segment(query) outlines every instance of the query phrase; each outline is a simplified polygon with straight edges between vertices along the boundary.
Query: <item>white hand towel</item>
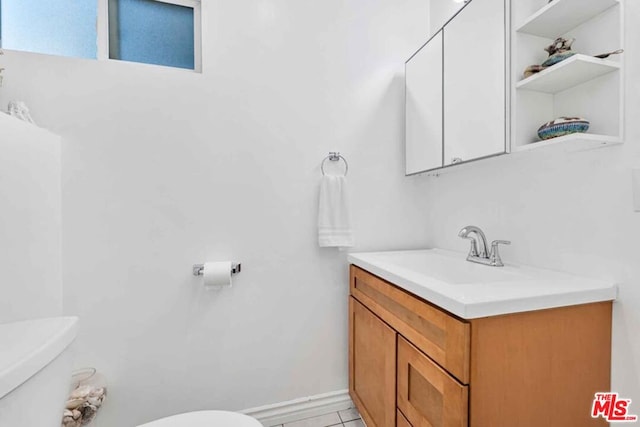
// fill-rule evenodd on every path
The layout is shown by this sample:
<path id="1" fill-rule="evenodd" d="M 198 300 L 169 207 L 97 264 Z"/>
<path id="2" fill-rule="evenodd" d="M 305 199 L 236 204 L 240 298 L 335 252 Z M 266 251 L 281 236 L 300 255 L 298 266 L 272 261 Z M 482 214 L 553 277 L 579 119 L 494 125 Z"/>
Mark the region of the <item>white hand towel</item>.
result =
<path id="1" fill-rule="evenodd" d="M 343 176 L 324 175 L 322 179 L 320 187 L 318 225 L 319 247 L 352 247 L 354 244 L 354 238 L 349 216 L 347 190 L 346 185 L 346 178 Z"/>

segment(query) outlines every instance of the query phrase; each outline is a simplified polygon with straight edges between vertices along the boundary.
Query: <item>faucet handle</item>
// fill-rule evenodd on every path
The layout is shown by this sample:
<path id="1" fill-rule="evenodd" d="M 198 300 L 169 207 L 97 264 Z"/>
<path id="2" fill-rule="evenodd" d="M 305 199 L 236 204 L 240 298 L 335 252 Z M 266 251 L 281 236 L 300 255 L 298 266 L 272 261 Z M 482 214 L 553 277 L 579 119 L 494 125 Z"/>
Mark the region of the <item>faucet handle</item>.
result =
<path id="1" fill-rule="evenodd" d="M 501 259 L 499 252 L 499 244 L 507 245 L 511 245 L 511 241 L 503 240 L 494 240 L 491 244 L 491 248 L 490 261 L 491 265 L 500 267 L 504 265 Z"/>

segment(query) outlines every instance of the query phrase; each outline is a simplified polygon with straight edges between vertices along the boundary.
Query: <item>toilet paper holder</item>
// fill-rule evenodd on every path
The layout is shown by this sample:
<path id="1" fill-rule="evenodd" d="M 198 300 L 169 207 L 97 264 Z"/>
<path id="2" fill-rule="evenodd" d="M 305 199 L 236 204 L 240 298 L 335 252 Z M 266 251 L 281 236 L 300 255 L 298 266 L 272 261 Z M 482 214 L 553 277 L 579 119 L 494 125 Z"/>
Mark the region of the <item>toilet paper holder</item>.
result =
<path id="1" fill-rule="evenodd" d="M 199 276 L 203 275 L 204 271 L 204 264 L 194 264 L 193 267 L 193 275 L 195 276 Z M 238 274 L 241 270 L 241 263 L 232 263 L 231 266 L 231 274 L 233 275 Z"/>

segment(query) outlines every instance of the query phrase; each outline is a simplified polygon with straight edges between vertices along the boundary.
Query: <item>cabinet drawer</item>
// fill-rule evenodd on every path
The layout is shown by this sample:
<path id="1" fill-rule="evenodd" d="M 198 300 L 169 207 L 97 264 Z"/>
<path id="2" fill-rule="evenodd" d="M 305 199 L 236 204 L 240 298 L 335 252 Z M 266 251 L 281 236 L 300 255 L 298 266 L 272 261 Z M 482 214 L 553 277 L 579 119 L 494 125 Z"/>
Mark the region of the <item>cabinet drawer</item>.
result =
<path id="1" fill-rule="evenodd" d="M 401 412 L 400 410 L 397 410 L 397 416 L 396 427 L 412 427 L 411 425 Z"/>
<path id="2" fill-rule="evenodd" d="M 468 387 L 459 383 L 402 337 L 398 336 L 397 351 L 397 406 L 411 425 L 431 427 L 468 427 Z"/>
<path id="3" fill-rule="evenodd" d="M 464 384 L 469 384 L 469 365 L 470 327 L 469 323 L 463 321 L 417 298 L 389 283 L 351 264 L 350 275 L 350 290 L 351 294 L 425 353 Z"/>

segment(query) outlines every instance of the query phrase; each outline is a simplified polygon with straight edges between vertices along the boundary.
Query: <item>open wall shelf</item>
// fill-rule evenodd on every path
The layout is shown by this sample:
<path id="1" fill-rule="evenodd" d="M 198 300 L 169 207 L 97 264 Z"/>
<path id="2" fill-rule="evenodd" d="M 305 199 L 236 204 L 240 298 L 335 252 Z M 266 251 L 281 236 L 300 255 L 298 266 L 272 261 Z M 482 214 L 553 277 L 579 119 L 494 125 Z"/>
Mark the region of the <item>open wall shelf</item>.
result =
<path id="1" fill-rule="evenodd" d="M 515 22 L 511 32 L 511 104 L 510 153 L 517 153 L 551 147 L 567 152 L 588 150 L 620 144 L 624 141 L 624 70 L 625 54 L 605 59 L 596 58 L 585 53 L 594 54 L 624 48 L 624 0 L 510 0 L 512 18 L 523 23 Z M 575 55 L 530 77 L 522 79 L 522 71 L 529 65 L 542 62 L 546 55 L 541 51 L 559 36 L 575 39 L 574 47 Z M 590 121 L 590 133 L 579 133 L 537 142 L 537 131 L 542 124 L 560 117 L 582 117 Z"/>
<path id="2" fill-rule="evenodd" d="M 621 144 L 622 140 L 618 137 L 614 136 L 583 133 L 578 133 L 567 135 L 542 141 L 530 143 L 512 148 L 513 153 L 529 151 L 554 146 L 558 146 L 562 145 L 570 151 L 579 151 L 586 150 L 608 146 Z"/>
<path id="3" fill-rule="evenodd" d="M 521 25 L 516 28 L 517 32 L 525 33 L 542 37 L 554 39 L 566 33 L 566 32 L 591 19 L 613 6 L 619 4 L 619 0 L 553 0 L 528 18 Z"/>
<path id="4" fill-rule="evenodd" d="M 609 60 L 597 58 L 581 54 L 577 54 L 559 63 L 523 80 L 519 81 L 516 85 L 516 89 L 532 90 L 552 94 L 560 92 L 591 80 L 606 74 L 620 69 L 620 63 Z"/>

